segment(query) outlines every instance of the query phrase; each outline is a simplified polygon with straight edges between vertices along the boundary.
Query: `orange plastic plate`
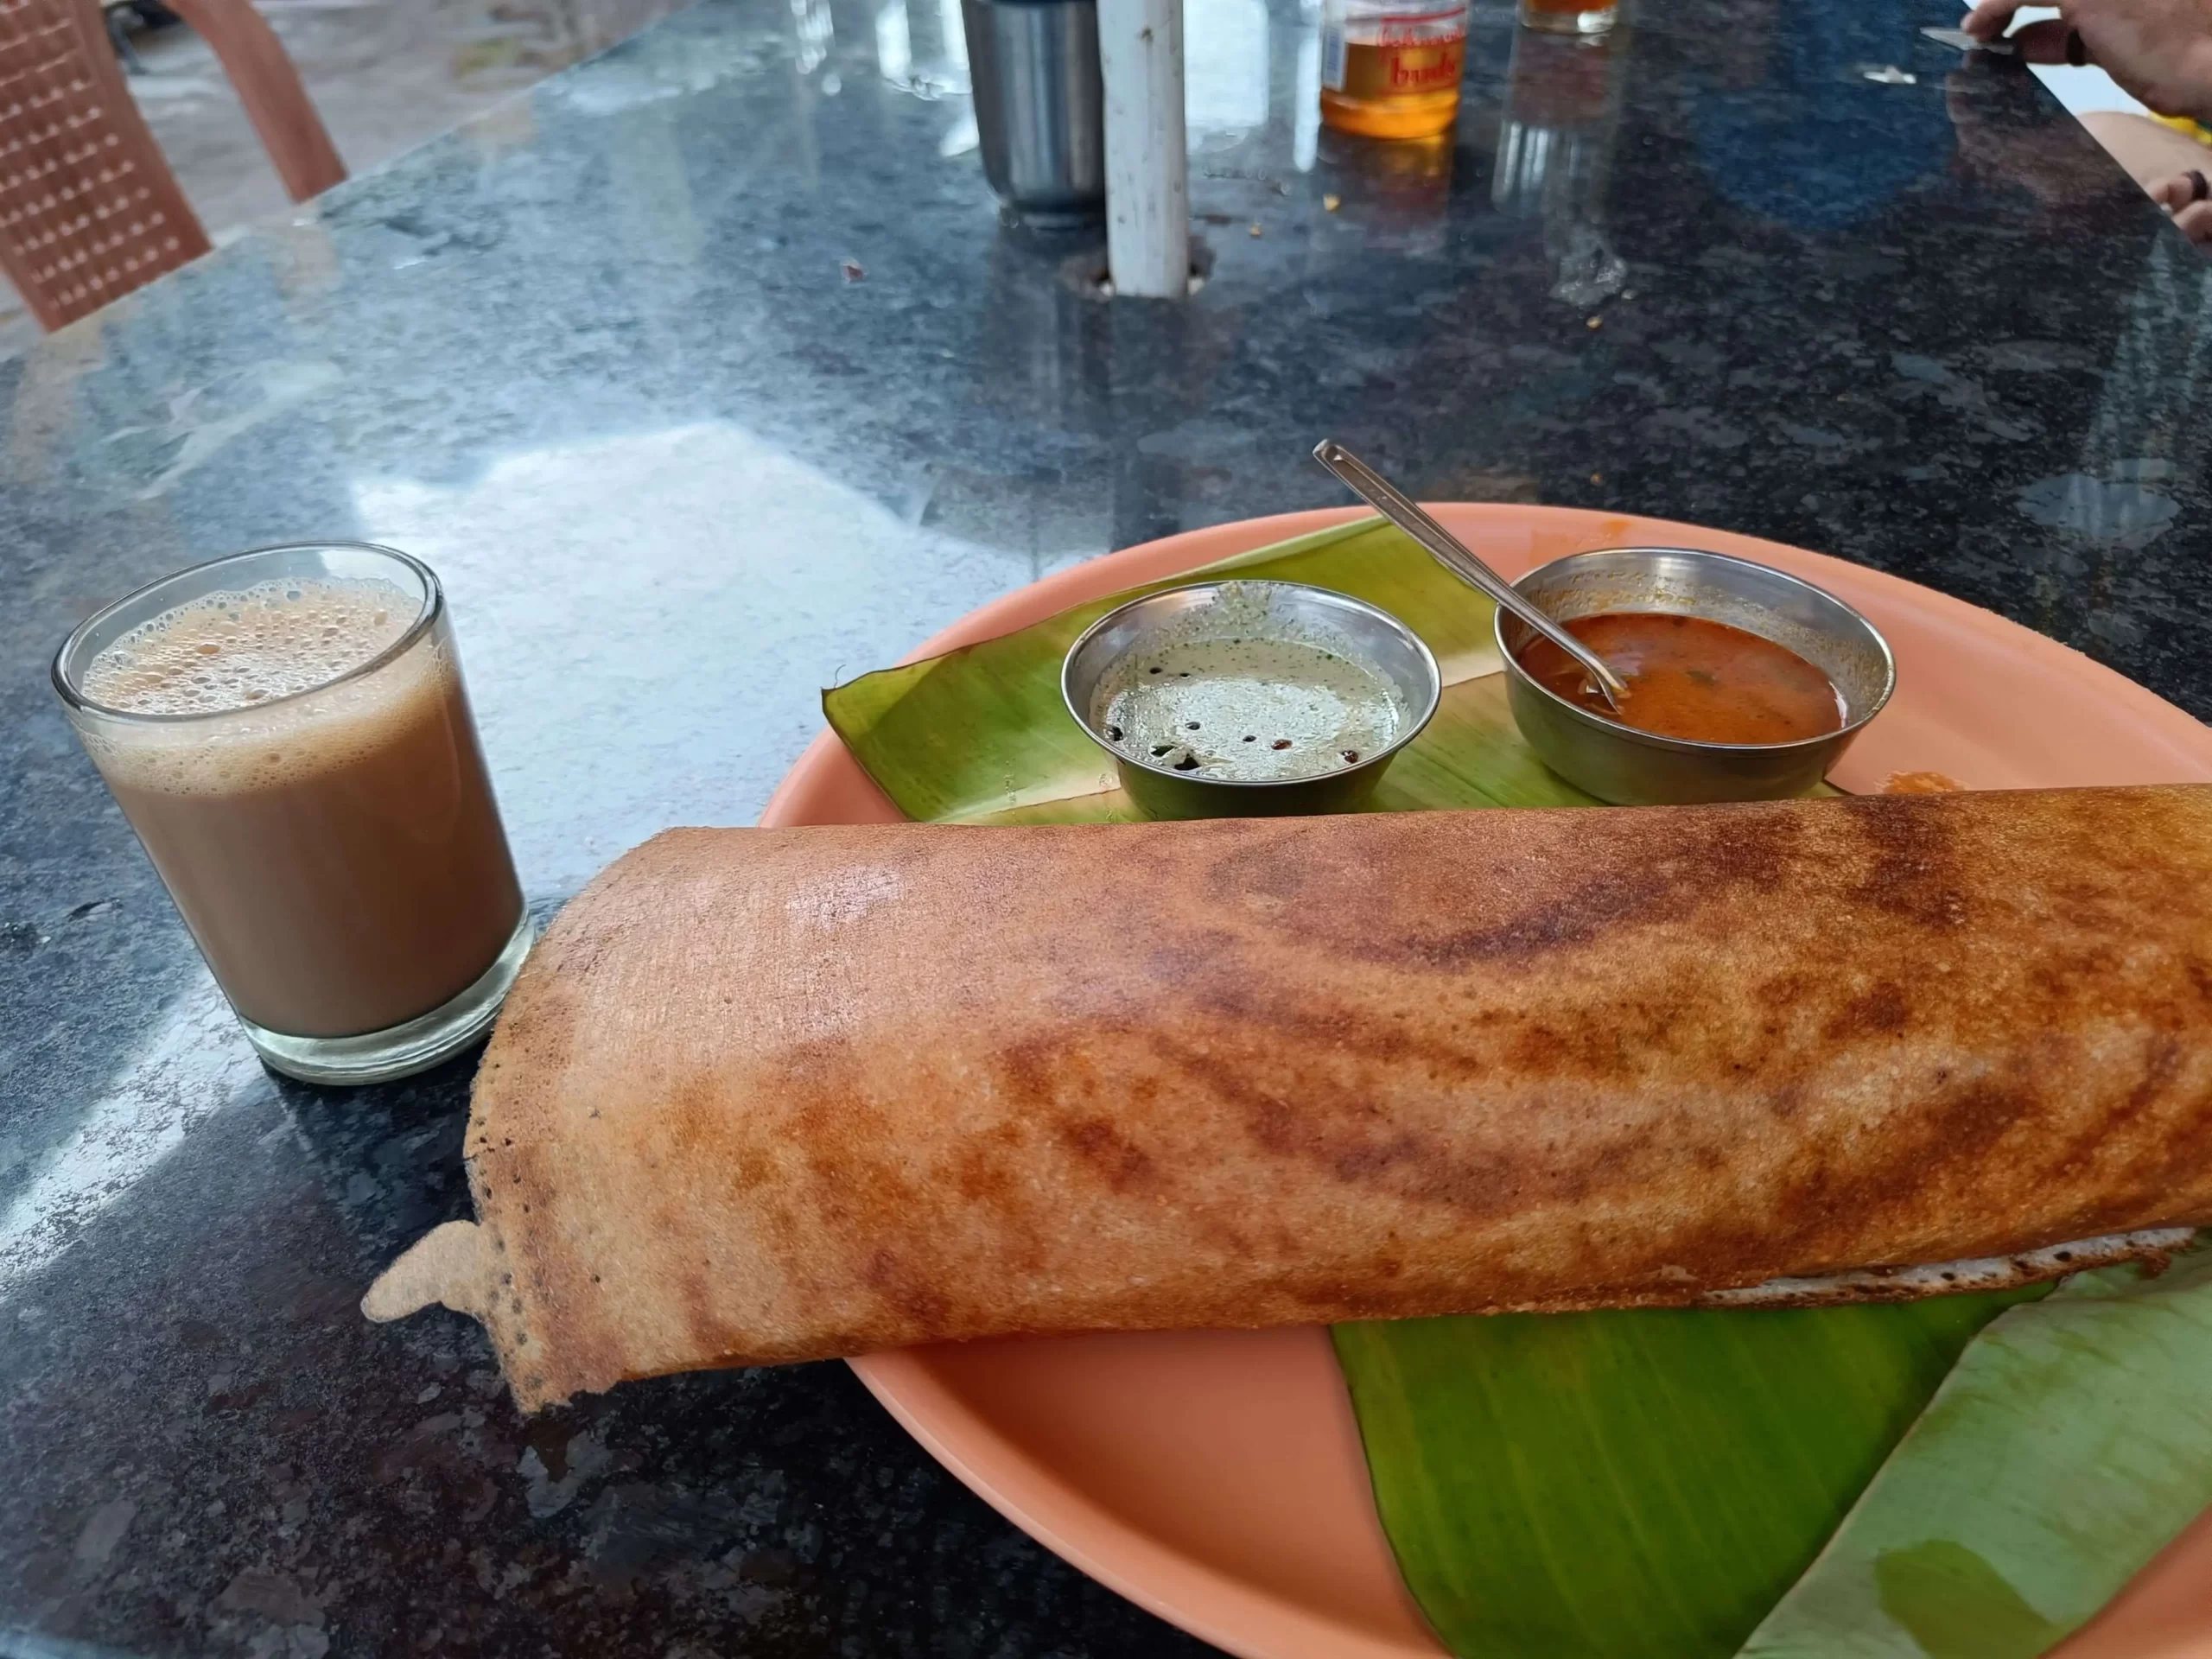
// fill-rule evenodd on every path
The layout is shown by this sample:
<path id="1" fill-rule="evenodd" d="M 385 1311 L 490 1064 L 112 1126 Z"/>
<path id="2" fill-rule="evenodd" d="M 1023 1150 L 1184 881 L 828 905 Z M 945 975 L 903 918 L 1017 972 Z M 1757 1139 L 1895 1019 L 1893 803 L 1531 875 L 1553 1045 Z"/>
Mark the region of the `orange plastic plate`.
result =
<path id="1" fill-rule="evenodd" d="M 1402 1586 L 1374 1511 L 1354 1418 L 1325 1333 L 1313 1329 L 1011 1339 L 905 1350 L 855 1361 L 862 1381 L 932 1454 L 1012 1521 L 1075 1565 L 1171 1622 L 1246 1659 L 1433 1659 L 1441 1649 Z M 1823 587 L 1863 611 L 1890 639 L 1900 668 L 1897 694 L 1834 774 L 1842 787 L 1867 791 L 1899 771 L 1938 771 L 1974 789 L 2212 780 L 2212 728 L 2084 656 L 1992 613 L 1868 569 L 1780 544 L 1666 521 L 1525 505 L 1444 504 L 1430 510 L 1508 577 L 1573 550 L 1635 543 L 1706 548 L 1780 567 Z M 1080 602 L 1360 516 L 1349 509 L 1283 515 L 1191 531 L 1079 564 L 976 611 L 921 646 L 919 658 L 1012 631 Z M 2212 1659 L 2212 1515 L 2207 1515 L 2063 1651 L 2070 1659 Z M 824 732 L 804 754 L 763 812 L 765 825 L 887 821 L 900 816 L 831 734 Z"/>

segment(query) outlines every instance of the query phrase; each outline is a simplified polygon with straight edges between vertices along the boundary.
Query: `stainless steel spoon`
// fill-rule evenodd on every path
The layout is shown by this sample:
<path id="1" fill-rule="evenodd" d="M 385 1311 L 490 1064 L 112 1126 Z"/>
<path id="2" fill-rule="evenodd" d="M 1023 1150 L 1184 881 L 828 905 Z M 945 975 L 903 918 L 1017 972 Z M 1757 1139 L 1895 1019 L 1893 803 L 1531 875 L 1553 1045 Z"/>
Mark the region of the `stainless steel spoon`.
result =
<path id="1" fill-rule="evenodd" d="M 1572 658 L 1588 672 L 1600 694 L 1616 712 L 1629 688 L 1598 655 L 1530 602 L 1416 504 L 1334 440 L 1324 440 L 1314 448 L 1314 458 L 1384 517 L 1421 544 L 1447 569 L 1482 592 Z"/>

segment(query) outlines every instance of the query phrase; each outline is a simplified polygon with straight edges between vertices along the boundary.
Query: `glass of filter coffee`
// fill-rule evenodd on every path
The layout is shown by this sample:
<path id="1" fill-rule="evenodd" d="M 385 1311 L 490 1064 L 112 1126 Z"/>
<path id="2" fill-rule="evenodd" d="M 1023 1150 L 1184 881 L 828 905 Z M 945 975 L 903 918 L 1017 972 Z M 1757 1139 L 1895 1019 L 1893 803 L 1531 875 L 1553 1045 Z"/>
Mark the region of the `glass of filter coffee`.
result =
<path id="1" fill-rule="evenodd" d="M 456 1052 L 487 1028 L 531 945 L 531 930 L 475 732 L 441 583 L 422 562 L 385 547 L 335 543 L 264 549 L 233 555 L 168 576 L 112 604 L 79 626 L 58 652 L 52 676 L 76 732 L 148 853 L 256 1049 L 276 1070 L 310 1082 L 353 1084 L 406 1076 Z"/>

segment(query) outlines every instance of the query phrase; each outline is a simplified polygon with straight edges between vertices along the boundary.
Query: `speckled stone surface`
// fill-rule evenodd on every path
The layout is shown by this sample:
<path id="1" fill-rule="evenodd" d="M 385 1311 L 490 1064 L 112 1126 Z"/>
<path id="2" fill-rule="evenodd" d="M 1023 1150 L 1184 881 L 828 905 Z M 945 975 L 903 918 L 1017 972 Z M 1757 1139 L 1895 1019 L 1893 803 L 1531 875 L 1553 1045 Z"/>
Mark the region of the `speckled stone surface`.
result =
<path id="1" fill-rule="evenodd" d="M 981 177 L 938 5 L 714 0 L 0 367 L 0 1654 L 1161 1655 L 1200 1649 L 1020 1536 L 931 1464 L 836 1365 L 647 1382 L 525 1425 L 505 1402 L 478 1331 L 444 1313 L 372 1328 L 353 1302 L 398 1245 L 467 1205 L 457 1156 L 471 1056 L 409 1084 L 346 1094 L 279 1084 L 257 1066 L 45 685 L 46 657 L 99 601 L 178 564 L 244 545 L 324 535 L 386 540 L 425 555 L 447 575 L 489 753 L 527 887 L 550 906 L 620 849 L 667 823 L 747 822 L 817 726 L 817 688 L 892 658 L 966 609 L 1062 563 L 1180 528 L 1341 500 L 1305 452 L 1332 433 L 1425 495 L 1615 506 L 1781 538 L 1891 569 L 2058 635 L 2202 715 L 2212 713 L 2206 481 L 2207 268 L 2016 64 L 1962 60 L 1916 29 L 1955 20 L 1940 0 L 1656 0 L 1605 48 L 1576 54 L 1478 7 L 1457 137 L 1429 149 L 1367 146 L 1314 130 L 1315 35 L 1293 3 L 1189 0 L 1194 193 L 1211 276 L 1185 306 L 1099 302 L 1096 244 L 1002 231 Z"/>

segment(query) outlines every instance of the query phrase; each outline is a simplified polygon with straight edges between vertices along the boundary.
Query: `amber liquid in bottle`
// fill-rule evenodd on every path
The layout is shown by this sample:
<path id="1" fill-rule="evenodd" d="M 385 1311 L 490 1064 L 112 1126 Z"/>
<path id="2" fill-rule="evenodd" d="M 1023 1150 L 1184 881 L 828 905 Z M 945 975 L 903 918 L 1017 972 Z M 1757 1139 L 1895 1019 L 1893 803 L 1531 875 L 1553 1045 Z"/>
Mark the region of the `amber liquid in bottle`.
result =
<path id="1" fill-rule="evenodd" d="M 1321 113 L 1325 123 L 1341 130 L 1377 138 L 1408 139 L 1431 137 L 1449 128 L 1456 118 L 1465 51 L 1466 14 L 1464 4 L 1424 10 L 1406 5 L 1386 9 L 1369 0 L 1339 0 L 1325 13 Z"/>

